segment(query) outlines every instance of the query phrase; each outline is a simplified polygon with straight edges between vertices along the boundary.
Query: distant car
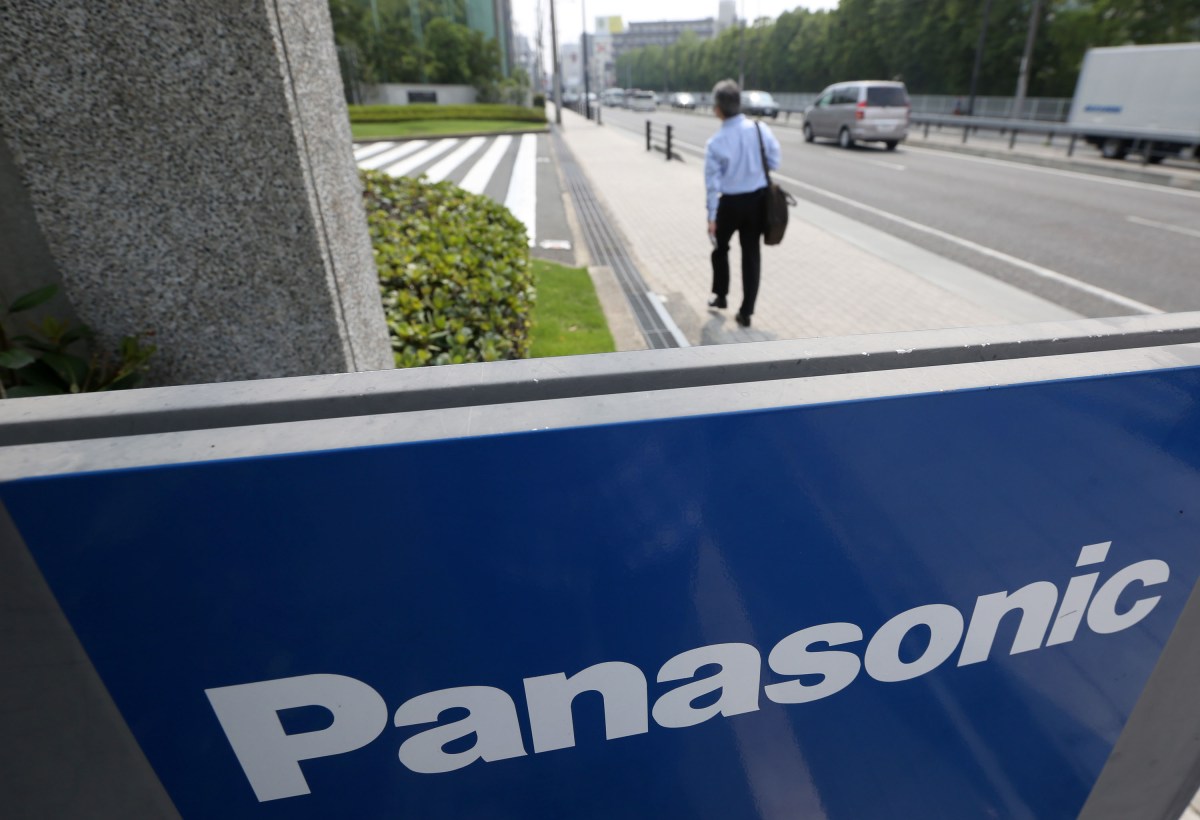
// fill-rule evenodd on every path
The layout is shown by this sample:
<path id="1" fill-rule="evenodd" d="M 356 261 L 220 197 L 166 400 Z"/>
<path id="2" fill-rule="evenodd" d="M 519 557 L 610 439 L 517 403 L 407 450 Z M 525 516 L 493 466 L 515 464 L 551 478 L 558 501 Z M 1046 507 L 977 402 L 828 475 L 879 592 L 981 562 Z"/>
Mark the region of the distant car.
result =
<path id="1" fill-rule="evenodd" d="M 634 90 L 632 95 L 627 97 L 629 101 L 629 109 L 636 111 L 653 111 L 657 110 L 657 103 L 656 96 L 653 91 L 639 90 Z"/>
<path id="2" fill-rule="evenodd" d="M 624 103 L 625 93 L 623 89 L 615 88 L 605 89 L 601 96 L 602 104 L 611 107 L 623 107 Z"/>
<path id="3" fill-rule="evenodd" d="M 671 107 L 693 110 L 697 107 L 697 102 L 695 96 L 689 93 L 683 92 L 673 94 L 671 98 Z"/>
<path id="4" fill-rule="evenodd" d="M 742 113 L 754 116 L 768 116 L 772 118 L 777 118 L 780 110 L 778 104 L 768 92 L 762 91 L 746 91 L 741 94 L 741 107 Z"/>
<path id="5" fill-rule="evenodd" d="M 842 148 L 850 148 L 858 141 L 882 141 L 888 150 L 892 150 L 907 137 L 911 110 L 911 105 L 904 83 L 884 81 L 854 81 L 835 84 L 822 91 L 815 102 L 806 109 L 803 129 L 805 140 L 812 143 L 816 137 L 834 138 Z"/>
<path id="6" fill-rule="evenodd" d="M 564 105 L 569 106 L 577 105 L 581 101 L 582 97 L 580 93 L 573 91 L 566 91 L 562 93 L 562 101 Z"/>

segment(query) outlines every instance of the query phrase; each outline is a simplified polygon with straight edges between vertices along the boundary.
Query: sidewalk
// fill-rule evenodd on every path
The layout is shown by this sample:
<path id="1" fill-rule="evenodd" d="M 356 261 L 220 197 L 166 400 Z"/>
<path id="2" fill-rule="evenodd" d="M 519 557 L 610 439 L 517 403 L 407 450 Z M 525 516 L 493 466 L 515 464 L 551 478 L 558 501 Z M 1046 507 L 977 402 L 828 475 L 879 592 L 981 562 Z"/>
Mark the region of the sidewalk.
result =
<path id="1" fill-rule="evenodd" d="M 630 252 L 649 289 L 663 298 L 669 314 L 691 344 L 787 339 L 1071 319 L 1078 315 L 982 274 L 803 200 L 793 211 L 786 238 L 780 246 L 763 249 L 763 276 L 752 328 L 739 329 L 732 318 L 740 299 L 740 253 L 735 240 L 731 253 L 732 286 L 728 311 L 710 311 L 706 306 L 711 284 L 710 243 L 707 237 L 703 169 L 698 158 L 667 162 L 659 152 L 646 153 L 644 141 L 619 129 L 599 126 L 565 110 L 561 134 L 611 218 L 630 246 Z"/>

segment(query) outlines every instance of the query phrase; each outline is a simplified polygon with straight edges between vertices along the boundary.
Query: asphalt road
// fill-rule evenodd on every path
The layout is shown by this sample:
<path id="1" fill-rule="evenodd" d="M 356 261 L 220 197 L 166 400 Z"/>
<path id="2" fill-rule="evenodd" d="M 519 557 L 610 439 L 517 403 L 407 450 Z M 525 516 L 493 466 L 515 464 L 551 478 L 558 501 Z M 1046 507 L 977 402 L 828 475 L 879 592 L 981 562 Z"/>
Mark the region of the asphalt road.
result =
<path id="1" fill-rule="evenodd" d="M 798 129 L 774 128 L 784 150 L 780 180 L 792 193 L 1015 285 L 1089 317 L 1124 315 L 1154 309 L 1169 312 L 1200 310 L 1200 192 L 906 146 L 891 153 L 873 144 L 846 151 L 831 143 L 806 144 Z M 687 162 L 700 162 L 704 143 L 718 125 L 713 117 L 661 111 L 650 115 L 606 108 L 602 114 L 605 125 L 644 133 L 646 119 L 671 126 Z"/>

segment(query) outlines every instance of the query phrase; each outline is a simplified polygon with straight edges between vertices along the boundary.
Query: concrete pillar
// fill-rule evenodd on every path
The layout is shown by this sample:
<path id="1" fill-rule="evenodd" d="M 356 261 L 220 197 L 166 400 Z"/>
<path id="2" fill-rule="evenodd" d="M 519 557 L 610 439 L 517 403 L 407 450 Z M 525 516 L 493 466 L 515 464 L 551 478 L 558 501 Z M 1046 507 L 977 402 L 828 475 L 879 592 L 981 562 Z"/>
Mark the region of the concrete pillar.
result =
<path id="1" fill-rule="evenodd" d="M 159 349 L 150 382 L 159 384 L 205 382 L 388 368 L 392 361 L 365 221 L 326 0 L 159 0 L 153 3 L 98 2 L 94 0 L 0 0 L 0 134 L 14 173 L 0 174 L 1 230 L 37 226 L 32 250 L 0 257 L 0 291 L 8 295 L 39 272 L 27 269 L 48 255 L 76 314 L 109 344 L 129 333 L 153 329 Z"/>

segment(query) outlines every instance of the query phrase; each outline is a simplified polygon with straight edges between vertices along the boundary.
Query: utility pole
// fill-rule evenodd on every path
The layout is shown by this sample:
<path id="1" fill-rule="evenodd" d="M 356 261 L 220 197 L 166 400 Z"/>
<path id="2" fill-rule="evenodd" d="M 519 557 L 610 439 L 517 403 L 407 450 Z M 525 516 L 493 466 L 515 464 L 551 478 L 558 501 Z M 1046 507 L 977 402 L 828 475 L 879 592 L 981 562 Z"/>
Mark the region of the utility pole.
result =
<path id="1" fill-rule="evenodd" d="M 536 52 L 535 75 L 533 79 L 535 92 L 539 92 L 545 95 L 546 90 L 544 79 L 544 18 L 541 1 L 537 1 Z"/>
<path id="2" fill-rule="evenodd" d="M 669 35 L 664 29 L 663 64 L 663 91 L 665 97 L 669 90 L 669 52 L 670 44 Z"/>
<path id="3" fill-rule="evenodd" d="M 1023 55 L 1020 66 L 1017 88 L 1014 103 L 1013 117 L 1020 119 L 1026 96 L 1034 46 L 1041 12 L 1041 0 L 1034 0 L 1029 22 L 1027 38 Z"/>
<path id="4" fill-rule="evenodd" d="M 739 15 L 739 76 L 738 80 L 739 90 L 744 90 L 745 41 L 744 40 L 745 25 L 744 8 L 744 0 Z"/>
<path id="5" fill-rule="evenodd" d="M 581 48 L 583 52 L 582 63 L 584 78 L 584 101 L 585 117 L 590 120 L 591 119 L 590 102 L 590 80 L 588 56 L 589 46 L 587 30 L 586 0 L 581 0 L 582 21 L 583 27 L 581 31 Z"/>
<path id="6" fill-rule="evenodd" d="M 552 53 L 553 67 L 553 96 L 555 108 L 555 124 L 561 126 L 562 122 L 562 116 L 561 112 L 562 98 L 561 67 L 558 50 L 555 5 L 555 0 L 550 0 Z"/>
<path id="7" fill-rule="evenodd" d="M 986 37 L 992 3 L 992 0 L 985 0 L 980 35 L 977 45 L 975 60 L 970 83 L 969 101 L 966 114 L 974 116 L 974 108 Z"/>

